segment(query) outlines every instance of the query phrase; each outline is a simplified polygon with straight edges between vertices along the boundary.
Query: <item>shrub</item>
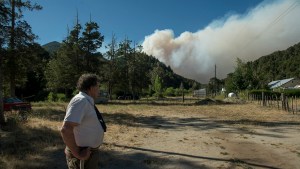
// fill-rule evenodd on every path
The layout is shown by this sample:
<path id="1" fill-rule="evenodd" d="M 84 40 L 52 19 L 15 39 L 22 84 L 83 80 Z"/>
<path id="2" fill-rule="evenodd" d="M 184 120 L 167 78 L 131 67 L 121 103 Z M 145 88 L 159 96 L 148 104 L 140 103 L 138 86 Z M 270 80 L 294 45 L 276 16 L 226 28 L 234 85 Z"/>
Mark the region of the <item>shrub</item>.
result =
<path id="1" fill-rule="evenodd" d="M 170 87 L 166 89 L 164 93 L 165 96 L 175 96 L 175 91 L 173 87 Z"/>
<path id="2" fill-rule="evenodd" d="M 182 96 L 182 92 L 184 92 L 185 95 L 189 93 L 187 89 L 183 89 L 177 88 L 173 90 L 175 91 L 174 92 L 175 96 Z"/>
<path id="3" fill-rule="evenodd" d="M 162 93 L 154 93 L 153 96 L 157 98 L 163 98 L 164 97 Z"/>
<path id="4" fill-rule="evenodd" d="M 67 101 L 66 95 L 62 93 L 57 93 L 51 92 L 47 95 L 49 96 L 47 97 L 49 102 L 58 102 L 56 101 L 60 102 L 64 102 Z"/>
<path id="5" fill-rule="evenodd" d="M 256 95 L 260 97 L 261 97 L 262 93 L 263 91 L 264 93 L 264 95 L 267 96 L 275 96 L 280 97 L 281 95 L 281 93 L 283 93 L 287 96 L 292 97 L 290 96 L 295 96 L 300 97 L 300 90 L 298 89 L 287 89 L 283 90 L 281 92 L 279 91 L 263 90 L 253 90 L 249 92 L 249 94 Z"/>
<path id="6" fill-rule="evenodd" d="M 57 101 L 57 94 L 52 92 L 49 93 L 47 99 L 48 97 L 48 101 L 53 102 Z"/>
<path id="7" fill-rule="evenodd" d="M 57 101 L 62 102 L 66 102 L 67 100 L 67 99 L 66 95 L 62 93 L 58 93 L 57 96 Z"/>
<path id="8" fill-rule="evenodd" d="M 284 90 L 284 92 L 286 96 L 291 96 L 289 97 L 293 96 L 300 97 L 300 90 L 298 89 L 286 89 L 288 90 Z"/>

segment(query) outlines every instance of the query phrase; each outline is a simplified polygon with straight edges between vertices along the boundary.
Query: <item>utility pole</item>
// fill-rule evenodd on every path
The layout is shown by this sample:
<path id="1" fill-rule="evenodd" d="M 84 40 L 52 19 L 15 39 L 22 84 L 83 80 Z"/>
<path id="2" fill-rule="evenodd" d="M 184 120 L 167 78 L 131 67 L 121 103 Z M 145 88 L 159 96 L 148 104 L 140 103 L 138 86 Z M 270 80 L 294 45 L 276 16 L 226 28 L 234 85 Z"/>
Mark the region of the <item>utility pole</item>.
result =
<path id="1" fill-rule="evenodd" d="M 216 63 L 215 65 L 215 80 L 216 78 Z"/>
<path id="2" fill-rule="evenodd" d="M 182 82 L 181 81 L 180 87 L 182 94 L 182 101 L 184 104 L 185 99 L 184 98 L 184 87 Z"/>
<path id="3" fill-rule="evenodd" d="M 215 66 L 215 74 L 214 85 L 213 89 L 214 87 L 214 96 L 216 96 L 217 90 L 217 84 L 216 71 L 216 63 Z"/>

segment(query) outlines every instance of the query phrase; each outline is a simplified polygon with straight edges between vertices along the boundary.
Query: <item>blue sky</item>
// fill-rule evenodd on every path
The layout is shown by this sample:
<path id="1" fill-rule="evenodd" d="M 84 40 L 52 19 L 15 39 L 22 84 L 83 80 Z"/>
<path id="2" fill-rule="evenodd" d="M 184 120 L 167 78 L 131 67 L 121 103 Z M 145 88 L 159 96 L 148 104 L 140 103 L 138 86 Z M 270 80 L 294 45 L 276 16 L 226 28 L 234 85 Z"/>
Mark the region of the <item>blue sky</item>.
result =
<path id="1" fill-rule="evenodd" d="M 240 58 L 244 62 L 251 61 L 279 50 L 284 50 L 300 41 L 300 22 L 296 19 L 300 18 L 300 0 L 36 0 L 32 2 L 37 2 L 45 8 L 41 11 L 27 12 L 24 13 L 26 19 L 32 27 L 34 33 L 39 36 L 37 42 L 43 45 L 52 41 L 56 41 L 60 42 L 66 38 L 67 34 L 67 27 L 72 28 L 75 24 L 77 9 L 79 14 L 79 21 L 83 25 L 90 20 L 90 13 L 93 21 L 97 22 L 100 26 L 99 30 L 104 36 L 104 43 L 99 51 L 104 52 L 105 50 L 104 46 L 111 41 L 111 36 L 114 32 L 118 41 L 123 41 L 126 37 L 136 43 L 142 44 L 144 52 L 155 57 L 173 69 L 175 73 L 205 83 L 214 75 L 214 68 L 217 64 L 217 78 L 225 78 L 227 74 L 233 71 L 236 63 L 236 58 Z"/>
<path id="2" fill-rule="evenodd" d="M 152 34 L 157 29 L 172 29 L 176 37 L 185 31 L 194 32 L 205 27 L 213 21 L 234 13 L 243 14 L 261 2 L 261 0 L 34 0 L 44 8 L 40 11 L 27 11 L 23 14 L 32 27 L 34 33 L 39 36 L 38 43 L 43 44 L 53 41 L 57 41 L 61 42 L 67 35 L 67 26 L 72 27 L 74 26 L 76 15 L 76 10 L 78 10 L 80 23 L 83 25 L 89 20 L 91 14 L 93 21 L 97 22 L 100 26 L 100 31 L 105 37 L 105 42 L 109 42 L 113 32 L 119 41 L 123 39 L 127 36 L 130 40 L 140 43 L 144 40 L 145 36 Z"/>

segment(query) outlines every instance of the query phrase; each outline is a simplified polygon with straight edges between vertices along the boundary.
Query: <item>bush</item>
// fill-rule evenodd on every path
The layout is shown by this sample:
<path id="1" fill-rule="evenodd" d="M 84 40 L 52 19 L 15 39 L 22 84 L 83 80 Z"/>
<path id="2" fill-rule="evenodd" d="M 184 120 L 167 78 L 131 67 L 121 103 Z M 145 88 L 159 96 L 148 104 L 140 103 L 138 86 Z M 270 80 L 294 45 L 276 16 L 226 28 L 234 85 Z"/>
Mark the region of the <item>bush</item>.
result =
<path id="1" fill-rule="evenodd" d="M 264 95 L 267 96 L 275 96 L 280 97 L 281 95 L 281 93 L 283 93 L 287 96 L 292 97 L 290 96 L 295 96 L 300 97 L 300 90 L 298 89 L 287 89 L 283 90 L 281 92 L 277 91 L 265 90 L 253 90 L 249 92 L 249 94 L 256 95 L 260 97 L 261 97 L 262 93 L 263 91 L 264 93 Z"/>
<path id="2" fill-rule="evenodd" d="M 175 96 L 182 96 L 182 89 L 178 88 L 177 88 L 173 90 L 175 91 L 174 92 Z M 183 89 L 183 91 L 185 95 L 189 93 L 187 89 Z"/>
<path id="3" fill-rule="evenodd" d="M 153 96 L 157 98 L 163 98 L 164 97 L 162 93 L 154 93 Z"/>
<path id="4" fill-rule="evenodd" d="M 164 95 L 167 96 L 175 96 L 175 91 L 173 87 L 171 87 L 167 88 L 164 92 Z"/>
<path id="5" fill-rule="evenodd" d="M 286 89 L 288 90 L 284 90 L 284 92 L 286 96 L 291 96 L 289 97 L 293 96 L 300 97 L 300 90 L 298 89 Z"/>
<path id="6" fill-rule="evenodd" d="M 67 101 L 66 95 L 62 93 L 57 93 L 51 92 L 47 95 L 49 96 L 47 97 L 49 102 L 58 102 L 56 101 L 60 102 L 64 102 Z"/>
<path id="7" fill-rule="evenodd" d="M 67 99 L 66 95 L 62 93 L 58 93 L 57 96 L 57 101 L 62 102 L 66 102 L 67 100 Z"/>
<path id="8" fill-rule="evenodd" d="M 49 98 L 47 100 L 51 102 L 53 102 L 57 101 L 57 94 L 52 92 L 49 93 L 47 98 Z"/>

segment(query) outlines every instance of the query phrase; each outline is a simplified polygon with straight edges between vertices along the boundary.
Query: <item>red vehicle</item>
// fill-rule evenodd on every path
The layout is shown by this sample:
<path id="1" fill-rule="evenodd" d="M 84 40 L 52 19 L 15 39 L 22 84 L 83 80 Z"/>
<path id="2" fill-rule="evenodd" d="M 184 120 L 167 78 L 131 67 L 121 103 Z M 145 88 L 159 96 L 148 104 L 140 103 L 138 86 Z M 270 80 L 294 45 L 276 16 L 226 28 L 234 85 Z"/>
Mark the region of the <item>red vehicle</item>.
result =
<path id="1" fill-rule="evenodd" d="M 19 111 L 31 111 L 31 104 L 29 102 L 25 102 L 17 98 L 16 98 L 10 97 L 12 98 L 4 98 L 3 103 L 3 107 L 4 111 L 10 111 L 14 110 Z"/>

